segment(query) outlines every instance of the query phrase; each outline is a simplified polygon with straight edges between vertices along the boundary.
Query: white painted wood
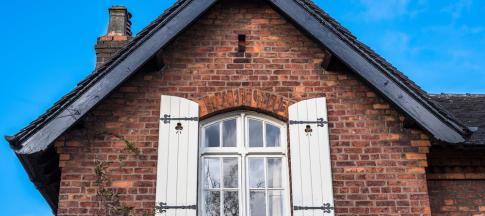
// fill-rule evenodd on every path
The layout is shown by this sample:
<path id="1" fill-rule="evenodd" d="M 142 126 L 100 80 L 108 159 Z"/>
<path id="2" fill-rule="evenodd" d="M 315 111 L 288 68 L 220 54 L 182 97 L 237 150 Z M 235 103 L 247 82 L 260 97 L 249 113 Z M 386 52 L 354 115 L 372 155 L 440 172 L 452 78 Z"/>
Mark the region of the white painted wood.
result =
<path id="1" fill-rule="evenodd" d="M 198 121 L 176 120 L 172 120 L 168 124 L 160 120 L 157 172 L 156 201 L 157 205 L 163 202 L 170 206 L 188 206 L 197 204 L 197 185 L 198 131 Z M 167 114 L 172 118 L 187 118 L 198 117 L 199 109 L 197 103 L 183 98 L 165 95 L 161 97 L 161 105 L 160 118 Z M 190 209 L 170 209 L 163 213 L 158 213 L 157 216 L 196 216 L 196 210 Z M 184 130 L 178 131 L 175 128 L 180 121 Z"/>
<path id="2" fill-rule="evenodd" d="M 291 161 L 292 190 L 293 200 L 293 206 L 314 207 L 320 207 L 325 203 L 329 203 L 334 207 L 333 198 L 332 178 L 330 160 L 330 148 L 329 143 L 328 124 L 323 127 L 319 127 L 315 124 L 289 124 Z M 289 121 L 317 121 L 317 118 L 323 118 L 327 121 L 327 111 L 325 98 L 317 98 L 299 102 L 289 107 Z M 294 216 L 313 216 L 334 215 L 334 210 L 329 213 L 325 213 L 321 210 L 294 210 Z M 312 131 L 311 135 L 306 133 L 305 129 L 307 125 L 311 126 Z"/>
<path id="3" fill-rule="evenodd" d="M 317 160 L 313 161 L 310 161 L 310 166 L 312 189 L 312 206 L 319 206 L 323 201 L 323 188 L 325 185 L 321 183 L 323 179 L 321 178 L 321 174 L 323 169 L 321 165 L 322 157 L 320 153 L 319 149 L 321 149 L 321 145 L 318 145 L 320 138 L 319 140 L 320 135 L 318 129 L 319 128 L 312 124 L 312 128 L 315 132 L 308 136 L 306 136 L 309 150 L 309 158 Z M 314 100 L 307 103 L 311 106 L 307 106 L 307 119 L 311 119 L 324 118 L 318 116 L 319 113 L 316 107 L 318 100 Z M 319 215 L 320 210 L 314 210 L 314 215 Z M 328 136 L 327 139 L 328 142 Z"/>
<path id="4" fill-rule="evenodd" d="M 303 201 L 302 186 L 302 177 L 298 174 L 300 174 L 302 169 L 301 165 L 300 154 L 300 145 L 297 144 L 301 141 L 299 139 L 300 135 L 299 126 L 297 125 L 289 125 L 290 149 L 290 157 L 291 169 L 292 197 L 293 205 L 302 205 Z M 296 104 L 289 107 L 289 119 L 298 119 L 298 108 L 297 104 Z M 303 216 L 303 211 L 296 211 L 292 214 L 295 216 Z"/>

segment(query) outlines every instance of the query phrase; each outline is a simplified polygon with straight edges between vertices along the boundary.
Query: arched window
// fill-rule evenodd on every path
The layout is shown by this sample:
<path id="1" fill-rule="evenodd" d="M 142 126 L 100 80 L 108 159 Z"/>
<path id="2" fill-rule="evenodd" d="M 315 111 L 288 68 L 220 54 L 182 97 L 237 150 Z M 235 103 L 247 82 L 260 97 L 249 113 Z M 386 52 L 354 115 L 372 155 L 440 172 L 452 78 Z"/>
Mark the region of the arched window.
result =
<path id="1" fill-rule="evenodd" d="M 333 214 L 333 192 L 326 105 L 325 98 L 316 98 L 298 102 L 288 107 L 288 125 L 276 119 L 253 112 L 234 112 L 199 121 L 199 104 L 184 98 L 172 96 L 162 96 L 161 100 L 156 192 L 157 210 L 161 212 L 157 215 L 246 216 L 294 216 Z M 291 159 L 291 194 L 292 206 L 290 206 L 290 187 L 287 161 Z M 287 146 L 291 147 L 291 158 L 287 151 Z M 289 135 L 287 140 L 287 130 Z"/>
<path id="2" fill-rule="evenodd" d="M 224 114 L 202 121 L 199 146 L 200 161 L 199 166 L 199 211 L 204 216 L 246 216 L 281 216 L 290 215 L 289 186 L 289 179 L 288 170 L 286 124 L 276 119 L 253 112 L 235 112 L 237 113 Z"/>

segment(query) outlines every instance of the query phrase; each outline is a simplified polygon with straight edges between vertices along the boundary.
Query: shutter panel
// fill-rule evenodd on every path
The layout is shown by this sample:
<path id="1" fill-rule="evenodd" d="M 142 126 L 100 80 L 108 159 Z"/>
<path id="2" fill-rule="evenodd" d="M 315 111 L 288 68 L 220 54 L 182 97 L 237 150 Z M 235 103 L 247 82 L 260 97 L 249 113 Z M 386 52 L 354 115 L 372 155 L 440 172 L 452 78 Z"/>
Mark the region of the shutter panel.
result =
<path id="1" fill-rule="evenodd" d="M 161 96 L 161 104 L 159 138 L 158 153 L 157 174 L 156 197 L 157 207 L 160 203 L 165 213 L 158 213 L 157 216 L 165 215 L 170 216 L 196 216 L 197 192 L 198 134 L 199 129 L 198 124 L 198 120 L 199 108 L 197 103 L 183 98 L 171 96 Z M 178 122 L 183 129 L 177 130 Z"/>
<path id="2" fill-rule="evenodd" d="M 329 139 L 327 120 L 327 111 L 325 98 L 317 98 L 299 102 L 289 107 L 289 127 L 290 137 L 291 167 L 292 185 L 293 207 L 294 216 L 309 216 L 334 215 L 333 206 L 332 176 L 331 173 Z"/>

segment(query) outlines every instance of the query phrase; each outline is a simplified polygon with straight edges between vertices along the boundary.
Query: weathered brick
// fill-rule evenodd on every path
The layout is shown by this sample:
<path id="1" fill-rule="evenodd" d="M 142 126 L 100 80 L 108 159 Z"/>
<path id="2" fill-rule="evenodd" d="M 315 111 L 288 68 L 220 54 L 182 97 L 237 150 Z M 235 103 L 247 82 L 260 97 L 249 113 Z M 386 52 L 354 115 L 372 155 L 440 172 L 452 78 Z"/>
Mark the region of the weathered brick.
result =
<path id="1" fill-rule="evenodd" d="M 162 53 L 165 66 L 162 71 L 151 71 L 150 67 L 143 68 L 111 94 L 82 120 L 85 129 L 73 129 L 65 134 L 67 142 L 59 141 L 56 147 L 63 160 L 60 200 L 58 215 L 103 215 L 102 206 L 96 197 L 97 189 L 94 172 L 95 160 L 106 161 L 112 182 L 110 186 L 117 189 L 124 203 L 135 207 L 137 212 L 152 211 L 155 200 L 155 191 L 160 100 L 162 94 L 184 97 L 199 102 L 201 118 L 242 107 L 265 112 L 284 120 L 288 120 L 288 107 L 296 102 L 317 97 L 326 97 L 327 101 L 336 215 L 400 215 L 429 215 L 429 206 L 424 168 L 426 164 L 426 150 L 429 142 L 426 134 L 418 130 L 402 128 L 403 115 L 365 83 L 349 69 L 329 70 L 323 72 L 320 63 L 327 51 L 289 22 L 263 1 L 233 1 L 221 1 L 197 22 L 165 47 Z M 104 132 L 117 134 L 131 141 L 134 145 L 142 150 L 140 158 L 134 157 L 124 150 L 124 142 L 118 138 L 101 133 Z M 237 34 L 246 34 L 248 40 L 246 53 L 237 53 Z M 74 198 L 83 195 L 88 201 Z M 126 165 L 120 170 L 121 163 Z"/>

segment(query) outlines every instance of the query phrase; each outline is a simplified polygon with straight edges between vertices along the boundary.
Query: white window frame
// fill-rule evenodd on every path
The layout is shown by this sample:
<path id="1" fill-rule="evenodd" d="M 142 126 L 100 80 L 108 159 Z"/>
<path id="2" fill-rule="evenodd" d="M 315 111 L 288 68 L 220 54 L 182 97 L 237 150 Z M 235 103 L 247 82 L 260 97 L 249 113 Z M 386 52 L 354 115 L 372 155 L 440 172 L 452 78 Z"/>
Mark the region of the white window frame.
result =
<path id="1" fill-rule="evenodd" d="M 284 199 L 284 206 L 285 216 L 291 216 L 290 189 L 290 176 L 288 162 L 288 152 L 287 125 L 283 122 L 275 118 L 262 114 L 250 111 L 238 111 L 218 115 L 204 120 L 200 122 L 199 153 L 199 165 L 198 169 L 199 173 L 198 180 L 198 215 L 205 216 L 204 213 L 203 180 L 204 174 L 201 170 L 205 158 L 218 157 L 237 157 L 239 160 L 239 173 L 238 177 L 239 189 L 239 205 L 240 207 L 239 216 L 250 216 L 249 207 L 249 175 L 247 174 L 248 160 L 247 158 L 254 157 L 271 158 L 282 158 L 282 184 Z M 234 118 L 237 119 L 236 126 L 237 124 L 237 147 L 205 147 L 203 142 L 205 138 L 205 133 L 204 128 L 215 123 Z M 248 125 L 248 119 L 254 119 L 269 123 L 280 128 L 280 147 L 252 147 L 246 146 L 249 134 Z M 266 143 L 265 128 L 263 122 L 263 142 Z M 268 211 L 268 200 L 266 200 L 266 211 Z M 220 130 L 220 136 L 222 136 L 222 130 Z M 267 167 L 264 167 L 266 177 L 266 171 Z M 269 190 L 265 187 L 264 191 Z"/>

